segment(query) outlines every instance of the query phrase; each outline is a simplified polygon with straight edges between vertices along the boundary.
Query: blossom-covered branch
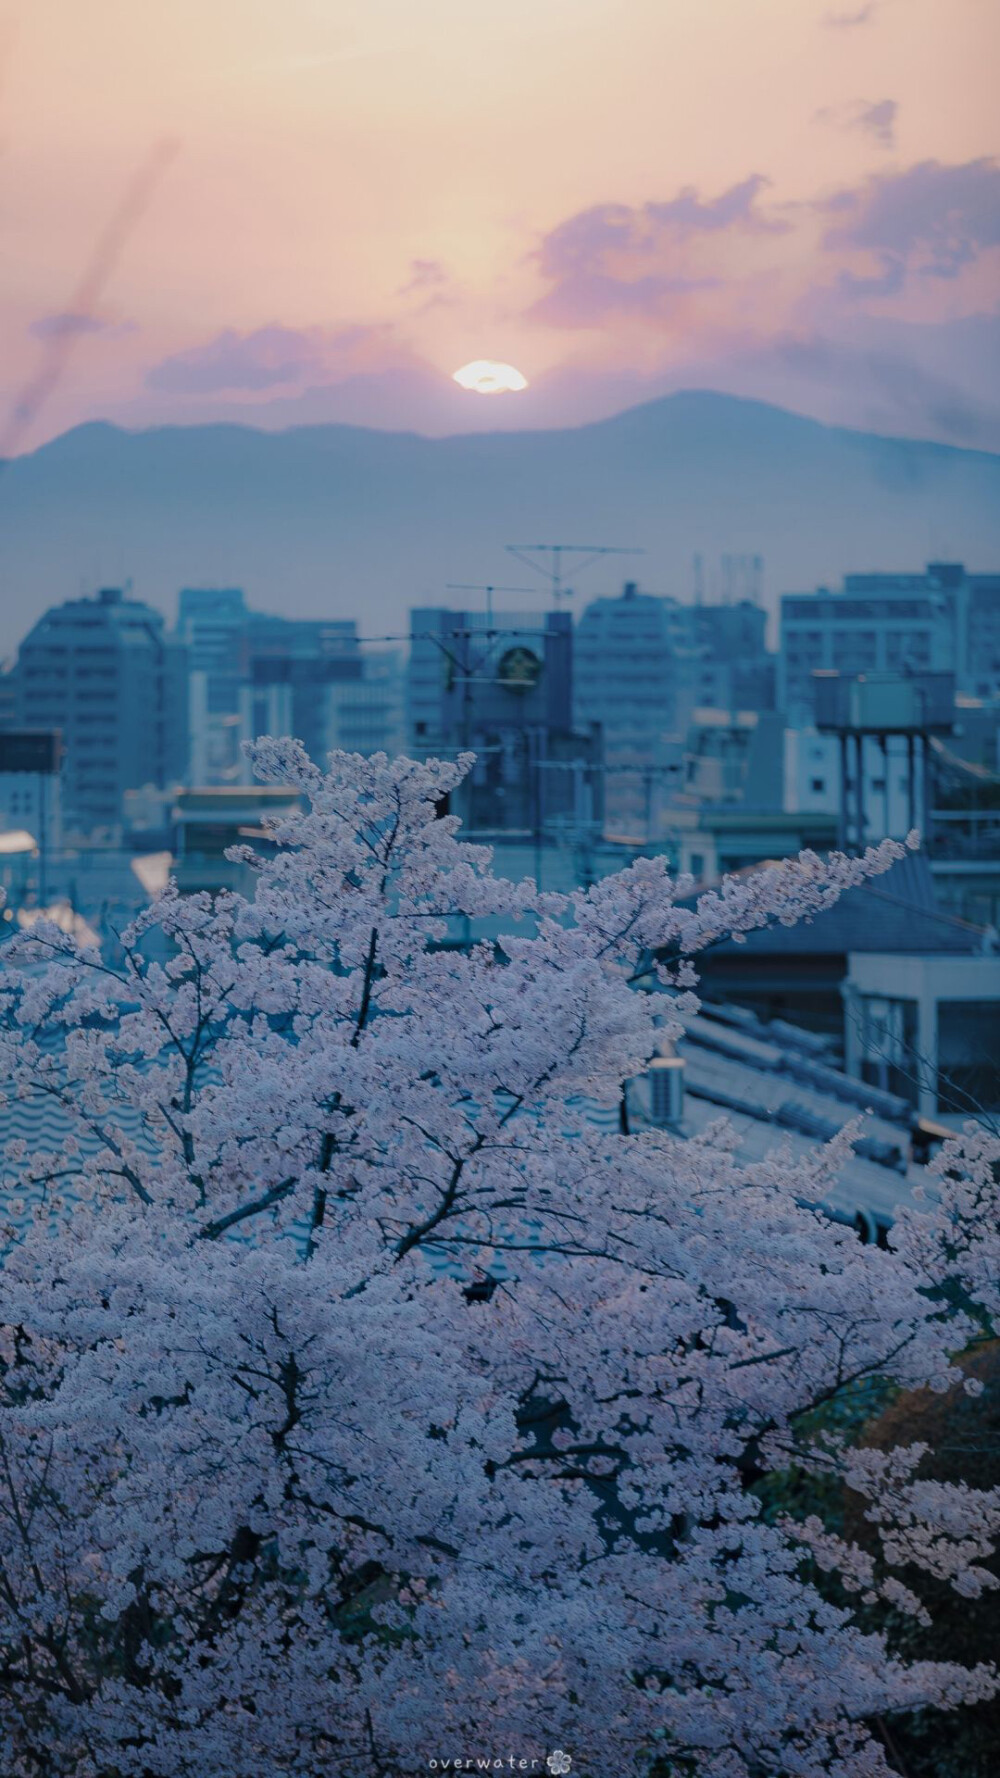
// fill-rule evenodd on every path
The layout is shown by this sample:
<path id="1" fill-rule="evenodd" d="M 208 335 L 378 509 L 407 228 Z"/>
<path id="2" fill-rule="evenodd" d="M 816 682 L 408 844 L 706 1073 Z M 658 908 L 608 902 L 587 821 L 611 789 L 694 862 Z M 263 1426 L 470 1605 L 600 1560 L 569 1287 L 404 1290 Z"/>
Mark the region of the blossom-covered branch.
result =
<path id="1" fill-rule="evenodd" d="M 275 823 L 253 897 L 165 894 L 126 931 L 114 967 L 40 922 L 5 946 L 0 1044 L 9 1094 L 59 1107 L 58 1132 L 29 1156 L 9 1143 L 4 1162 L 33 1218 L 13 1216 L 4 1270 L 0 1472 L 0 1669 L 10 1778 L 262 1778 L 424 1770 L 431 1741 L 472 1748 L 485 1721 L 501 1745 L 573 1747 L 577 1770 L 646 1772 L 665 1760 L 710 1778 L 886 1772 L 868 1723 L 883 1712 L 986 1696 L 991 1670 L 904 1662 L 815 1584 L 820 1561 L 893 1602 L 892 1582 L 813 1520 L 768 1523 L 753 1484 L 793 1459 L 865 1488 L 887 1563 L 913 1563 L 967 1591 L 983 1583 L 993 1504 L 809 1438 L 810 1413 L 867 1378 L 951 1388 L 961 1377 L 953 1355 L 996 1308 L 977 1212 L 996 1181 L 996 1150 L 978 1133 L 953 1148 L 929 1209 L 901 1220 L 895 1252 L 866 1248 L 814 1210 L 851 1134 L 806 1167 L 780 1155 L 746 1166 L 719 1140 L 605 1130 L 579 1115 L 581 1097 L 612 1107 L 692 1001 L 698 950 L 773 920 L 819 917 L 844 889 L 889 867 L 901 848 L 774 867 L 697 901 L 653 859 L 566 898 L 502 880 L 437 809 L 469 764 L 335 756 L 322 775 L 292 743 L 261 742 L 254 755 L 261 775 L 300 786 L 306 808 Z M 488 921 L 500 939 L 452 943 L 453 916 Z M 654 956 L 667 957 L 656 996 L 634 988 Z"/>

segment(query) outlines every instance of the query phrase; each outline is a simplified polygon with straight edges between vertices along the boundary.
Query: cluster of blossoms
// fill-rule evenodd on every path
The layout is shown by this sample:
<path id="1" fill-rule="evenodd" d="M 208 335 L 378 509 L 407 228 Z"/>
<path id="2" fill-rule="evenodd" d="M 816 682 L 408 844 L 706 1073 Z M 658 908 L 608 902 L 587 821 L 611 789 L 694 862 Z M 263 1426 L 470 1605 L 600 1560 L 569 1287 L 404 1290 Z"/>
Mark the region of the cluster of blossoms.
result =
<path id="1" fill-rule="evenodd" d="M 570 1128 L 567 1104 L 582 1095 L 613 1106 L 692 996 L 696 952 L 718 936 L 820 914 L 842 891 L 891 865 L 900 848 L 771 868 L 695 902 L 655 859 L 566 898 L 501 881 L 437 808 L 468 766 L 335 756 L 324 776 L 289 742 L 257 746 L 260 775 L 301 787 L 304 811 L 277 823 L 252 898 L 164 895 L 125 932 L 114 964 L 42 925 L 9 941 L 0 991 L 0 1074 L 13 1094 L 60 1112 L 51 1151 L 5 1158 L 35 1216 L 10 1232 L 0 1280 L 0 1703 L 8 1778 L 377 1778 L 426 1770 L 430 1753 L 481 1746 L 572 1749 L 575 1771 L 870 1778 L 890 1770 L 867 1725 L 882 1713 L 980 1700 L 996 1688 L 991 1668 L 903 1661 L 852 1611 L 851 1589 L 921 1612 L 892 1569 L 922 1567 L 968 1593 L 983 1586 L 1000 1497 L 920 1482 L 912 1450 L 887 1458 L 810 1435 L 814 1409 L 877 1378 L 949 1389 L 962 1380 L 954 1357 L 996 1308 L 997 1147 L 978 1131 L 951 1146 L 926 1209 L 901 1216 L 894 1251 L 870 1249 L 805 1205 L 822 1201 L 849 1137 L 804 1164 L 783 1152 L 746 1165 L 723 1128 L 686 1142 L 665 1132 Z M 771 1522 L 754 1486 L 792 1463 L 819 1469 L 863 1493 L 880 1541 L 876 1558 L 829 1537 L 818 1520 Z M 455 914 L 489 921 L 504 937 L 459 948 L 445 942 Z M 817 1567 L 841 1572 L 845 1604 L 816 1582 Z M 654 969 L 663 994 L 636 992 Z"/>

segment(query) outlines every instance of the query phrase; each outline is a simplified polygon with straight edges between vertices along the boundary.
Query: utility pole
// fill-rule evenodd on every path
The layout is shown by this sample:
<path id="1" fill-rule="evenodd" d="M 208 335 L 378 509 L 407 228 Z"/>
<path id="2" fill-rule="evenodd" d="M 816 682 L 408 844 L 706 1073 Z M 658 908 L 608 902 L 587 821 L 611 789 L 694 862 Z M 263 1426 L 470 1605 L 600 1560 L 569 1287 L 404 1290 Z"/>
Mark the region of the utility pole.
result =
<path id="1" fill-rule="evenodd" d="M 533 590 L 529 588 L 504 586 L 482 583 L 446 583 L 446 590 L 482 593 L 486 594 L 486 611 L 488 631 L 492 629 L 493 617 L 493 597 L 494 593 L 507 594 L 521 594 L 529 596 Z"/>
<path id="2" fill-rule="evenodd" d="M 39 828 L 38 897 L 40 909 L 44 912 L 47 904 L 47 878 L 46 871 L 48 835 L 47 831 L 48 811 L 46 793 L 46 773 L 39 773 L 37 777 L 37 791 L 39 814 Z"/>
<path id="3" fill-rule="evenodd" d="M 507 544 L 504 549 L 531 570 L 541 575 L 550 584 L 555 608 L 559 610 L 561 598 L 571 596 L 573 589 L 564 585 L 564 572 L 572 572 L 575 576 L 601 558 L 611 555 L 640 555 L 646 553 L 642 549 L 630 547 L 583 545 L 567 543 L 537 543 L 533 544 Z M 571 559 L 564 563 L 564 557 Z"/>
<path id="4" fill-rule="evenodd" d="M 464 639 L 462 742 L 463 751 L 469 751 L 471 743 L 472 698 L 472 672 L 470 642 L 471 634 L 468 628 L 463 631 Z M 497 593 L 526 595 L 530 592 L 529 588 L 502 586 L 490 583 L 446 583 L 446 590 L 486 594 L 487 639 L 492 638 L 493 630 L 493 595 Z"/>

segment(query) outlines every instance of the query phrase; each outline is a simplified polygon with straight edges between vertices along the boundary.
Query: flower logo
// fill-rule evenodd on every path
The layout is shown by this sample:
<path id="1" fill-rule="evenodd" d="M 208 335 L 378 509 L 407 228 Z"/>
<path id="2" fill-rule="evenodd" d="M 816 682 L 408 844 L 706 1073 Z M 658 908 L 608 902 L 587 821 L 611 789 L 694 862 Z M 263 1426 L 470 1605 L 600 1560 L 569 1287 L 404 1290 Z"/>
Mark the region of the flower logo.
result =
<path id="1" fill-rule="evenodd" d="M 570 1772 L 572 1764 L 571 1756 L 561 1750 L 557 1750 L 547 1755 L 546 1764 L 550 1773 L 556 1778 L 561 1778 Z"/>

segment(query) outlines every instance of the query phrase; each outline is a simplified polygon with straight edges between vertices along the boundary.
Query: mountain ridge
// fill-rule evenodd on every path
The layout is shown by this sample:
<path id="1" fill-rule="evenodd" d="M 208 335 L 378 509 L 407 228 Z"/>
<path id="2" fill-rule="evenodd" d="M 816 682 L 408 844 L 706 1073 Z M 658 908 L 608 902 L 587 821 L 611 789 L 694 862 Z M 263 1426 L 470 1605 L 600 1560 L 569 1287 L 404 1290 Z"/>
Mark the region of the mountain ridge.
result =
<path id="1" fill-rule="evenodd" d="M 409 604 L 452 603 L 448 581 L 531 582 L 505 555 L 503 545 L 524 537 L 584 539 L 644 549 L 627 570 L 651 590 L 690 597 L 693 555 L 703 556 L 709 597 L 723 585 L 722 555 L 763 555 L 767 601 L 861 570 L 918 570 L 929 559 L 956 559 L 982 571 L 1000 564 L 1000 454 L 830 425 L 766 402 L 686 389 L 580 426 L 436 436 L 335 423 L 307 423 L 276 432 L 228 420 L 204 425 L 125 428 L 108 421 L 90 421 L 7 463 L 0 479 L 0 652 L 9 653 L 46 606 L 127 579 L 172 620 L 181 585 L 244 585 L 250 604 L 301 616 L 363 617 L 365 628 L 399 629 Z M 579 588 L 579 602 L 617 589 L 625 559 L 592 569 Z M 519 603 L 545 606 L 541 580 L 536 595 Z"/>
<path id="2" fill-rule="evenodd" d="M 568 425 L 472 430 L 443 433 L 424 432 L 414 427 L 384 427 L 337 420 L 304 421 L 276 427 L 230 418 L 197 422 L 167 421 L 132 426 L 104 418 L 82 421 L 16 457 L 2 460 L 8 466 L 41 455 L 81 435 L 116 435 L 131 438 L 188 433 L 251 433 L 267 440 L 304 434 L 333 433 L 367 437 L 410 439 L 437 446 L 488 439 L 510 442 L 604 432 L 643 416 L 662 415 L 667 409 L 675 413 L 694 400 L 705 409 L 774 416 L 821 433 L 891 445 L 914 446 L 948 456 L 985 459 L 1000 462 L 1000 451 L 956 444 L 923 436 L 885 432 L 823 420 L 777 403 L 693 385 L 633 403 L 609 415 Z"/>

